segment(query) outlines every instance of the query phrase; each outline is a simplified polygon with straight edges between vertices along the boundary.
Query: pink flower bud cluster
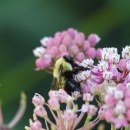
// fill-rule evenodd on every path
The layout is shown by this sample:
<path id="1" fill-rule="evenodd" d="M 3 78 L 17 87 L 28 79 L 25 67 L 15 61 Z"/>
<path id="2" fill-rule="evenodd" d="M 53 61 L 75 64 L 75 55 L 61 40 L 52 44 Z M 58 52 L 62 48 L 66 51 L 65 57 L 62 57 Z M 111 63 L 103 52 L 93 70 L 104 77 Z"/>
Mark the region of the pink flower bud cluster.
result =
<path id="1" fill-rule="evenodd" d="M 77 104 L 74 103 L 74 100 L 77 99 L 73 96 L 68 95 L 64 90 L 60 89 L 58 91 L 54 91 L 50 90 L 49 93 L 49 99 L 47 104 L 44 99 L 41 95 L 40 95 L 36 93 L 33 98 L 32 101 L 35 107 L 34 112 L 35 117 L 35 121 L 30 123 L 30 127 L 26 127 L 26 130 L 44 130 L 44 128 L 42 128 L 42 126 L 40 122 L 37 118 L 37 116 L 43 118 L 44 118 L 45 122 L 46 122 L 46 129 L 50 128 L 49 127 L 47 124 L 48 122 L 50 125 L 50 126 L 57 130 L 75 130 L 75 129 L 81 120 L 85 115 L 85 113 L 87 113 L 86 120 L 90 120 L 96 113 L 97 112 L 97 108 L 95 105 L 91 105 L 90 102 L 94 100 L 93 99 L 94 97 L 89 93 L 84 93 L 83 98 L 83 99 L 85 102 L 79 110 Z M 99 120 L 97 117 L 96 119 L 86 124 L 82 127 L 81 128 L 87 129 L 91 128 L 100 121 Z M 46 107 L 43 106 L 47 106 L 55 120 L 55 124 L 51 119 L 50 120 L 47 114 Z M 61 103 L 65 103 L 66 105 L 66 109 L 64 110 L 60 110 L 60 105 Z M 81 112 L 79 116 L 78 117 L 78 113 Z M 57 113 L 56 115 L 54 112 L 54 111 Z"/>
<path id="2" fill-rule="evenodd" d="M 51 68 L 55 65 L 54 64 L 58 58 L 62 57 L 65 55 L 69 55 L 76 58 L 81 61 L 87 58 L 101 58 L 101 49 L 99 48 L 96 50 L 94 47 L 100 40 L 99 36 L 96 34 L 90 34 L 86 40 L 85 35 L 85 34 L 76 30 L 72 28 L 68 28 L 70 29 L 64 31 L 55 33 L 54 36 L 55 37 L 45 37 L 40 41 L 42 46 L 35 49 L 33 51 L 34 54 L 37 58 L 35 63 L 36 63 L 37 70 L 48 68 L 50 69 Z"/>

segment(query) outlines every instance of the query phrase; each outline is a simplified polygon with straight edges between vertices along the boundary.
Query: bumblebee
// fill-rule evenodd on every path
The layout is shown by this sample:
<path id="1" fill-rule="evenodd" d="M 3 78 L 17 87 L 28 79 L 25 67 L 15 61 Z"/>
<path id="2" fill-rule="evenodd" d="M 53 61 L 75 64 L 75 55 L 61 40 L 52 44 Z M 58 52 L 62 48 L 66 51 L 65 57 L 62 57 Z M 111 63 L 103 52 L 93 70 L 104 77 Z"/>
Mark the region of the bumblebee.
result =
<path id="1" fill-rule="evenodd" d="M 58 59 L 55 64 L 54 66 L 53 73 L 53 78 L 54 76 L 53 81 L 51 87 L 52 90 L 64 89 L 70 96 L 72 92 L 77 91 L 80 93 L 81 93 L 81 91 L 80 84 L 75 81 L 73 77 L 75 77 L 73 76 L 79 72 L 79 71 L 83 71 L 88 69 L 83 67 L 84 66 L 79 66 L 79 65 L 75 63 L 74 58 L 70 56 L 63 56 L 63 57 Z"/>

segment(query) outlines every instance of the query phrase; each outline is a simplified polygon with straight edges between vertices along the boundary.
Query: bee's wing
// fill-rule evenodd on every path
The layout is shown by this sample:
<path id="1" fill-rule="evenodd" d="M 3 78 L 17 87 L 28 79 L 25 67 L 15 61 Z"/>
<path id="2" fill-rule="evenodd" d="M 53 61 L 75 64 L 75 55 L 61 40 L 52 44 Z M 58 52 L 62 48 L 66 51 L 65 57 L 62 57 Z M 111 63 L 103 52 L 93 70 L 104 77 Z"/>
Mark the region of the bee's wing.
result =
<path id="1" fill-rule="evenodd" d="M 51 86 L 51 90 L 58 90 L 58 82 L 57 78 L 53 78 L 53 80 Z"/>
<path id="2" fill-rule="evenodd" d="M 60 88 L 62 88 L 61 85 L 62 85 L 61 81 L 62 83 L 62 73 L 63 67 L 61 63 L 59 71 L 59 84 Z"/>
<path id="3" fill-rule="evenodd" d="M 54 77 L 51 85 L 51 90 L 59 90 L 57 89 L 62 88 L 62 72 L 63 68 L 61 64 L 60 66 L 59 71 L 59 78 Z"/>

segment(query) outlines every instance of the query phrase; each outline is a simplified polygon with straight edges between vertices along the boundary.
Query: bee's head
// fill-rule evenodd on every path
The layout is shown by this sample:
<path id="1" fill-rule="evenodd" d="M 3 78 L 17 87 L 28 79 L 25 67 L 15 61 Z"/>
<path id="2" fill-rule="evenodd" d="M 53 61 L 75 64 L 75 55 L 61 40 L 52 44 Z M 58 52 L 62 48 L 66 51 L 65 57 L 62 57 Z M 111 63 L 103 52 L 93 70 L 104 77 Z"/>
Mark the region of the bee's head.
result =
<path id="1" fill-rule="evenodd" d="M 74 63 L 73 57 L 69 56 L 70 55 L 66 55 L 62 57 L 64 58 L 66 62 L 69 62 L 72 66 Z"/>

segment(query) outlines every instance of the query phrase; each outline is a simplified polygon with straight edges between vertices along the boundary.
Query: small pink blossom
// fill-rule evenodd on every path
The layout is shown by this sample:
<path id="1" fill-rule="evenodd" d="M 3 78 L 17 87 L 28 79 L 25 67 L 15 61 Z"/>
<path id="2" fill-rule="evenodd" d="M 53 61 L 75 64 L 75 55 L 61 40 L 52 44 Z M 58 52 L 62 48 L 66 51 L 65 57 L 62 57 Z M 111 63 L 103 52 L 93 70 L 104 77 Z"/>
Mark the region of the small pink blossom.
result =
<path id="1" fill-rule="evenodd" d="M 61 32 L 61 36 L 62 38 L 66 36 L 67 34 L 68 36 L 68 33 L 66 29 L 65 31 L 63 31 Z"/>
<path id="2" fill-rule="evenodd" d="M 106 104 L 108 104 L 110 106 L 114 106 L 115 102 L 115 101 L 113 96 L 109 94 L 110 95 L 107 94 L 104 99 Z"/>
<path id="3" fill-rule="evenodd" d="M 61 53 L 66 52 L 67 52 L 67 50 L 66 45 L 62 44 L 59 46 L 59 50 Z"/>
<path id="4" fill-rule="evenodd" d="M 114 98 L 119 100 L 124 98 L 124 94 L 123 91 L 119 90 L 117 90 L 114 94 Z"/>
<path id="5" fill-rule="evenodd" d="M 109 122 L 114 122 L 115 120 L 115 119 L 114 115 L 112 111 L 108 109 L 107 111 L 106 109 L 105 115 L 105 119 Z"/>
<path id="6" fill-rule="evenodd" d="M 35 93 L 34 97 L 32 99 L 32 103 L 36 106 L 40 105 L 44 105 L 45 101 L 45 100 L 40 94 L 36 93 Z"/>
<path id="7" fill-rule="evenodd" d="M 54 44 L 55 46 L 59 46 L 62 42 L 62 37 L 60 36 L 55 36 L 54 39 Z"/>
<path id="8" fill-rule="evenodd" d="M 126 113 L 127 120 L 130 121 L 130 109 L 128 109 Z"/>
<path id="9" fill-rule="evenodd" d="M 92 46 L 96 45 L 100 40 L 100 37 L 96 34 L 91 34 L 88 36 L 88 40 Z"/>
<path id="10" fill-rule="evenodd" d="M 33 50 L 33 54 L 37 57 L 42 57 L 45 53 L 45 48 L 41 47 L 38 47 Z"/>
<path id="11" fill-rule="evenodd" d="M 83 96 L 83 100 L 88 102 L 93 101 L 93 97 L 94 98 L 90 93 L 84 93 Z"/>
<path id="12" fill-rule="evenodd" d="M 83 66 L 84 68 L 88 68 L 93 66 L 94 61 L 91 59 L 84 59 L 80 64 L 80 66 Z"/>
<path id="13" fill-rule="evenodd" d="M 103 72 L 103 78 L 107 80 L 111 80 L 113 76 L 113 73 L 108 71 L 104 71 L 106 72 Z"/>
<path id="14" fill-rule="evenodd" d="M 76 44 L 79 46 L 81 46 L 83 43 L 85 39 L 85 37 L 84 33 L 80 32 L 76 34 L 74 39 Z"/>
<path id="15" fill-rule="evenodd" d="M 46 60 L 43 58 L 38 58 L 35 63 L 38 70 L 39 69 L 43 69 L 47 67 Z"/>
<path id="16" fill-rule="evenodd" d="M 43 117 L 47 116 L 47 113 L 44 107 L 40 105 L 38 106 L 36 106 L 35 110 L 34 108 L 34 112 L 37 116 L 41 117 Z"/>
<path id="17" fill-rule="evenodd" d="M 130 98 L 125 98 L 124 103 L 127 109 L 130 109 Z"/>
<path id="18" fill-rule="evenodd" d="M 37 121 L 33 122 L 31 126 L 30 125 L 31 130 L 40 130 L 42 127 L 42 125 L 40 121 L 39 120 L 35 120 Z"/>
<path id="19" fill-rule="evenodd" d="M 120 71 L 124 71 L 126 68 L 126 62 L 127 64 L 126 59 L 121 59 L 118 64 L 118 67 Z"/>
<path id="20" fill-rule="evenodd" d="M 91 116 L 95 115 L 98 109 L 95 105 L 89 105 L 88 108 L 88 114 L 93 115 Z"/>
<path id="21" fill-rule="evenodd" d="M 85 56 L 83 52 L 78 52 L 77 56 L 76 57 L 77 59 L 81 61 L 85 59 Z"/>
<path id="22" fill-rule="evenodd" d="M 60 106 L 59 101 L 58 102 L 57 98 L 53 98 L 55 97 L 51 98 L 48 100 L 48 103 L 52 109 L 53 110 L 58 110 Z"/>
<path id="23" fill-rule="evenodd" d="M 96 54 L 96 49 L 91 47 L 92 48 L 89 48 L 86 52 L 86 54 L 88 58 L 93 58 L 91 59 L 95 58 Z"/>
<path id="24" fill-rule="evenodd" d="M 98 48 L 96 51 L 96 57 L 97 59 L 101 59 L 101 52 L 102 48 Z"/>
<path id="25" fill-rule="evenodd" d="M 53 47 L 54 43 L 54 39 L 53 38 L 49 38 L 47 42 L 47 46 L 46 44 L 47 48 L 51 49 L 49 48 Z"/>
<path id="26" fill-rule="evenodd" d="M 66 109 L 68 110 L 65 110 L 62 116 L 63 119 L 68 121 L 75 120 L 76 120 L 77 116 L 74 112 L 74 111 L 70 109 Z"/>
<path id="27" fill-rule="evenodd" d="M 122 54 L 122 58 L 129 60 L 130 58 L 130 54 L 129 56 L 130 52 L 130 46 L 125 46 L 127 47 L 123 48 Z"/>
<path id="28" fill-rule="evenodd" d="M 117 129 L 121 127 L 123 127 L 127 128 L 128 126 L 128 122 L 125 116 L 124 115 L 120 115 L 115 119 L 114 124 L 115 122 L 115 128 Z"/>
<path id="29" fill-rule="evenodd" d="M 51 38 L 49 37 L 44 37 L 44 38 L 40 40 L 40 41 L 42 45 L 42 46 L 46 47 L 49 39 Z"/>
<path id="30" fill-rule="evenodd" d="M 129 72 L 130 70 L 130 61 L 127 61 L 126 66 L 126 68 Z"/>
<path id="31" fill-rule="evenodd" d="M 116 106 L 114 110 L 116 114 L 122 114 L 126 113 L 126 107 L 124 106 L 124 102 L 120 101 L 116 104 Z"/>
<path id="32" fill-rule="evenodd" d="M 89 106 L 88 104 L 83 104 L 81 110 L 83 113 L 84 113 L 88 112 Z"/>
<path id="33" fill-rule="evenodd" d="M 69 35 L 67 35 L 63 38 L 62 45 L 66 45 L 68 48 L 72 43 L 72 37 Z"/>
<path id="34" fill-rule="evenodd" d="M 69 28 L 67 31 L 70 35 L 73 39 L 77 33 L 77 31 L 72 28 Z"/>
<path id="35" fill-rule="evenodd" d="M 90 45 L 89 41 L 85 40 L 83 43 L 82 47 L 85 52 L 86 52 L 86 49 L 87 51 L 90 47 Z"/>
<path id="36" fill-rule="evenodd" d="M 57 46 L 53 46 L 53 48 L 52 46 L 49 53 L 54 57 L 58 55 L 59 51 Z"/>
<path id="37" fill-rule="evenodd" d="M 70 54 L 75 55 L 77 55 L 79 51 L 80 51 L 78 46 L 76 45 L 72 45 L 72 47 L 71 45 L 69 49 L 70 53 Z"/>

